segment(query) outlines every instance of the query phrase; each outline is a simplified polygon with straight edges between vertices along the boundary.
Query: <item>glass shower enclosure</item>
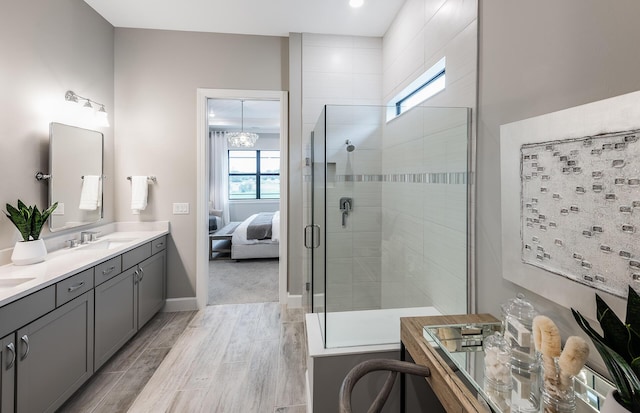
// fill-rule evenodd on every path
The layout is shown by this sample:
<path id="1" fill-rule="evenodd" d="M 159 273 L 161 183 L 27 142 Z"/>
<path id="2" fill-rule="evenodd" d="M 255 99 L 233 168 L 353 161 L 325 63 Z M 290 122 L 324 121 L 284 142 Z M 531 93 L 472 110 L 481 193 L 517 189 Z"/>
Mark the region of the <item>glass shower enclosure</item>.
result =
<path id="1" fill-rule="evenodd" d="M 387 343 L 389 339 L 379 332 L 386 320 L 393 320 L 393 329 L 402 315 L 453 314 L 466 313 L 468 309 L 468 192 L 470 125 L 470 108 L 416 107 L 388 121 L 393 108 L 378 106 L 326 105 L 313 130 L 308 152 L 310 164 L 305 170 L 306 225 L 305 229 L 312 312 L 317 313 L 325 348 L 379 344 Z"/>

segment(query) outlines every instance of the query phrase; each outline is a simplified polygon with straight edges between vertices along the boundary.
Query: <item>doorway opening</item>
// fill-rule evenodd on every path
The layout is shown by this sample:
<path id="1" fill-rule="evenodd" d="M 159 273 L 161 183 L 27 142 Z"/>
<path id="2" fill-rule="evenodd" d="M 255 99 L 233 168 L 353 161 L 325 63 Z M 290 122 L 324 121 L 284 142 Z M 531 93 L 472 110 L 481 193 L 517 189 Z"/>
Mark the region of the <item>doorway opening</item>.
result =
<path id="1" fill-rule="evenodd" d="M 198 237 L 196 294 L 199 309 L 207 305 L 271 301 L 286 302 L 287 288 L 287 186 L 288 160 L 287 115 L 288 105 L 286 92 L 273 91 L 198 89 L 198 184 L 197 217 Z M 259 135 L 251 146 L 244 146 L 229 135 L 235 132 L 236 137 L 242 133 Z"/>

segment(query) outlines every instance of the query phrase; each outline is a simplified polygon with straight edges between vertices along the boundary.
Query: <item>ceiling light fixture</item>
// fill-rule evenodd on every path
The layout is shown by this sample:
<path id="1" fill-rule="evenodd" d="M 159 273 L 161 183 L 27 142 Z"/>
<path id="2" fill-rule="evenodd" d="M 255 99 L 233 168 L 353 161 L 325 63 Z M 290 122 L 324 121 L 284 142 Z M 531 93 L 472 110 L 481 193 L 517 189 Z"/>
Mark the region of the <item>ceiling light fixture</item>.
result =
<path id="1" fill-rule="evenodd" d="M 241 101 L 241 132 L 228 132 L 225 134 L 228 143 L 230 147 L 243 148 L 249 148 L 254 146 L 259 137 L 259 135 L 255 133 L 245 132 L 244 129 L 244 101 Z"/>
<path id="2" fill-rule="evenodd" d="M 65 94 L 65 101 L 76 104 L 81 105 L 84 110 L 89 113 L 95 116 L 98 126 L 109 127 L 108 114 L 105 109 L 105 105 L 85 97 L 78 95 L 74 92 L 69 89 Z M 95 110 L 98 106 L 100 109 Z M 84 104 L 81 102 L 84 101 Z"/>
<path id="3" fill-rule="evenodd" d="M 350 0 L 349 3 L 349 5 L 353 8 L 357 8 L 361 7 L 364 3 L 364 0 Z"/>

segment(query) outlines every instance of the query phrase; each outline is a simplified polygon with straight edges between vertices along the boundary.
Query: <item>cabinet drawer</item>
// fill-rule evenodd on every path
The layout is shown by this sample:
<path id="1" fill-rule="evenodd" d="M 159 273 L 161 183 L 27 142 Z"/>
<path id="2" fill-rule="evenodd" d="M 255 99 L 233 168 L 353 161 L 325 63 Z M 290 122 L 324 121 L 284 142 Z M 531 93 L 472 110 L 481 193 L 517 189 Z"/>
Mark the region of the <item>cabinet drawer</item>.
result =
<path id="1" fill-rule="evenodd" d="M 57 283 L 56 286 L 56 299 L 57 307 L 79 296 L 93 288 L 94 274 L 93 268 L 91 268 Z"/>
<path id="2" fill-rule="evenodd" d="M 0 308 L 0 336 L 4 336 L 17 329 L 31 322 L 49 312 L 55 309 L 55 301 L 56 297 L 55 290 L 55 286 L 52 285 Z"/>
<path id="3" fill-rule="evenodd" d="M 122 265 L 121 256 L 117 256 L 104 262 L 100 264 L 95 267 L 95 273 L 94 277 L 96 286 L 106 281 L 119 274 L 122 270 Z"/>
<path id="4" fill-rule="evenodd" d="M 147 258 L 151 256 L 151 243 L 149 242 L 132 250 L 127 252 L 122 255 L 122 269 L 125 270 L 134 266 Z"/>
<path id="5" fill-rule="evenodd" d="M 166 249 L 166 243 L 167 241 L 166 236 L 164 236 L 154 240 L 151 242 L 152 246 L 152 254 L 155 254 Z"/>

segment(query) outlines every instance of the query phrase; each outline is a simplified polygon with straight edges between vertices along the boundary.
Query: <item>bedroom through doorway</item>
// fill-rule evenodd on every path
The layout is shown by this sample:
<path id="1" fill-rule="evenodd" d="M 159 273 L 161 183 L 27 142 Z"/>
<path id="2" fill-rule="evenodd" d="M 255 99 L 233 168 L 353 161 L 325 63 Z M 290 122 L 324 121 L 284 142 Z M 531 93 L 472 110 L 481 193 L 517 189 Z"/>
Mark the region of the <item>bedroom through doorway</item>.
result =
<path id="1" fill-rule="evenodd" d="M 283 161 L 281 157 L 281 103 L 279 99 L 233 98 L 207 98 L 207 119 L 209 144 L 208 199 L 209 212 L 208 217 L 209 251 L 207 305 L 279 302 L 281 224 L 280 220 L 281 190 L 281 172 Z"/>

